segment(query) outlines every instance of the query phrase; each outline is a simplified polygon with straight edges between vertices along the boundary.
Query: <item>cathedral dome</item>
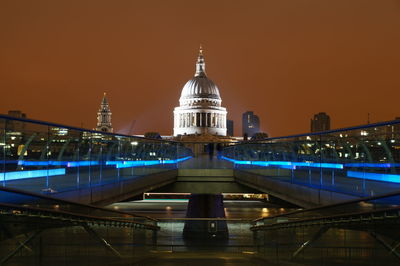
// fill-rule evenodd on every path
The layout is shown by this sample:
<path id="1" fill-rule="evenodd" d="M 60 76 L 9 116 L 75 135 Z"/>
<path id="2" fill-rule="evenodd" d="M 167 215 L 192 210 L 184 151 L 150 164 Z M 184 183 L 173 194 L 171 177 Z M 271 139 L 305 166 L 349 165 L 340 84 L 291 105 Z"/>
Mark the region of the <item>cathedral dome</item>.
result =
<path id="1" fill-rule="evenodd" d="M 209 79 L 204 75 L 202 76 L 196 76 L 187 82 L 184 86 L 182 90 L 181 96 L 181 100 L 187 99 L 200 98 L 208 98 L 221 100 L 218 87 L 216 85 L 213 81 Z"/>
<path id="2" fill-rule="evenodd" d="M 205 62 L 203 54 L 202 48 L 200 48 L 199 55 L 197 59 L 196 66 L 196 71 L 194 77 L 187 82 L 184 86 L 181 93 L 180 102 L 181 106 L 205 105 L 212 106 L 221 106 L 221 99 L 218 87 L 216 85 L 212 80 L 207 77 L 205 70 Z"/>

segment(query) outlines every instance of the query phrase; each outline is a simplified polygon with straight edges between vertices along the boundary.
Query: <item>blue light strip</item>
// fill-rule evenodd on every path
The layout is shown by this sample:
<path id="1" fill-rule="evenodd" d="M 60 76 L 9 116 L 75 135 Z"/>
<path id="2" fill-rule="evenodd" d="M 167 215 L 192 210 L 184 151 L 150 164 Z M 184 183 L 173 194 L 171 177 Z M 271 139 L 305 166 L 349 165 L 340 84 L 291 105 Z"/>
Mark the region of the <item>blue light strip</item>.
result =
<path id="1" fill-rule="evenodd" d="M 86 166 L 90 166 L 99 165 L 99 161 L 72 161 L 67 163 L 67 167 L 71 167 Z"/>
<path id="2" fill-rule="evenodd" d="M 18 165 L 25 166 L 58 166 L 75 167 L 82 166 L 99 165 L 99 162 L 97 161 L 55 161 L 51 160 L 47 161 L 31 161 L 19 160 L 18 163 Z"/>
<path id="3" fill-rule="evenodd" d="M 237 160 L 222 156 L 223 159 L 230 161 L 236 164 L 253 165 L 266 166 L 264 167 L 274 166 L 281 167 L 285 166 L 285 168 L 294 169 L 298 167 L 306 167 L 319 168 L 340 169 L 344 169 L 344 164 L 326 163 L 302 162 L 280 161 L 253 161 Z"/>
<path id="4" fill-rule="evenodd" d="M 221 157 L 222 159 L 232 162 L 236 164 L 248 164 L 248 165 L 252 164 L 252 161 L 246 161 L 236 160 L 228 157 L 222 156 Z"/>
<path id="5" fill-rule="evenodd" d="M 344 165 L 343 164 L 327 163 L 323 163 L 305 162 L 293 162 L 291 163 L 297 167 L 304 167 L 321 168 L 338 169 L 343 169 L 344 167 Z"/>
<path id="6" fill-rule="evenodd" d="M 66 168 L 58 168 L 56 169 L 30 170 L 0 173 L 0 181 L 6 181 L 33 178 L 52 176 L 59 175 L 66 175 Z M 156 165 L 163 164 L 173 164 L 187 160 L 193 157 L 188 155 L 187 157 L 180 158 L 172 160 L 154 160 L 132 161 L 107 161 L 105 165 L 114 165 L 118 168 L 122 168 L 142 166 Z M 60 161 L 25 161 L 22 160 L 18 161 L 18 165 L 31 166 L 46 166 L 50 165 L 57 166 L 63 165 L 69 167 L 88 166 L 95 165 L 99 165 L 99 161 L 78 161 L 74 162 Z"/>
<path id="7" fill-rule="evenodd" d="M 344 169 L 344 167 L 354 167 L 377 168 L 389 168 L 399 166 L 400 164 L 380 163 L 352 163 L 344 164 L 324 163 L 302 162 L 276 161 L 253 161 L 237 160 L 222 156 L 222 158 L 228 161 L 232 162 L 236 164 L 251 165 L 266 166 L 264 167 L 276 166 L 282 168 L 295 169 L 298 167 L 305 167 L 337 169 Z M 396 183 L 400 183 L 400 175 L 379 173 L 364 172 L 354 171 L 347 171 L 347 176 L 350 177 L 364 179 Z"/>
<path id="8" fill-rule="evenodd" d="M 134 167 L 143 166 L 159 164 L 159 161 L 155 161 L 157 160 L 153 161 L 119 161 L 115 164 L 116 166 L 116 168 L 123 168 Z"/>
<path id="9" fill-rule="evenodd" d="M 389 182 L 396 183 L 400 183 L 400 175 L 390 174 L 375 173 L 365 172 L 351 171 L 347 171 L 347 176 L 349 177 L 365 179 L 372 180 Z"/>
<path id="10" fill-rule="evenodd" d="M 99 165 L 99 161 L 41 161 L 30 161 L 20 160 L 14 162 L 18 162 L 18 165 L 25 166 L 62 166 L 71 167 L 86 166 L 90 166 Z M 172 164 L 180 162 L 191 158 L 191 156 L 185 157 L 173 160 L 154 160 L 132 161 L 106 161 L 106 165 L 114 165 L 118 168 L 145 166 L 161 164 Z"/>
<path id="11" fill-rule="evenodd" d="M 347 163 L 346 162 L 345 167 L 356 167 L 365 168 L 363 167 L 370 168 L 385 168 L 400 167 L 400 163 Z"/>
<path id="12" fill-rule="evenodd" d="M 192 156 L 189 156 L 185 157 L 179 158 L 174 161 L 178 162 L 181 162 L 192 158 Z"/>
<path id="13" fill-rule="evenodd" d="M 323 168 L 342 169 L 345 167 L 368 168 L 389 168 L 400 167 L 400 163 L 347 163 L 343 164 L 325 163 L 301 162 L 279 161 L 246 161 L 236 160 L 226 157 L 222 156 L 223 159 L 233 162 L 236 164 L 253 165 L 266 166 L 264 167 L 273 166 L 281 166 L 282 169 L 284 165 L 289 167 L 285 167 L 289 169 L 296 169 L 296 167 L 313 167 L 317 168 L 321 167 Z M 36 161 L 14 160 L 6 161 L 4 163 L 16 163 L 22 166 L 60 166 L 73 167 L 84 166 L 99 165 L 99 161 L 51 161 L 53 160 L 45 161 Z M 132 164 L 132 165 L 124 167 L 131 167 L 147 165 L 162 164 L 171 164 L 183 161 L 192 157 L 190 156 L 187 157 L 181 158 L 174 160 L 164 160 L 160 161 L 156 160 L 150 161 L 107 161 L 105 165 L 118 165 L 125 164 L 123 165 Z M 128 163 L 122 163 L 124 162 L 130 162 Z M 137 162 L 143 162 L 141 163 L 135 163 Z"/>
<path id="14" fill-rule="evenodd" d="M 339 169 L 343 169 L 346 167 L 374 168 L 387 168 L 400 167 L 400 163 L 348 163 L 344 164 L 332 163 L 325 163 L 303 162 L 277 161 L 253 161 L 237 160 L 222 156 L 223 159 L 233 162 L 237 164 L 253 165 L 266 166 L 264 167 L 272 166 L 276 165 L 277 166 L 291 165 L 295 167 L 307 167 L 322 168 Z"/>
<path id="15" fill-rule="evenodd" d="M 18 163 L 18 165 L 23 166 L 46 166 L 51 165 L 50 162 L 52 161 L 25 161 L 19 160 Z"/>
<path id="16" fill-rule="evenodd" d="M 67 169 L 63 168 L 58 168 L 58 169 L 38 170 L 18 171 L 2 173 L 0 175 L 2 180 L 8 181 L 13 180 L 25 179 L 30 178 L 34 178 L 51 176 L 60 175 L 65 175 Z"/>
<path id="17" fill-rule="evenodd" d="M 296 166 L 291 164 L 290 162 L 281 162 L 275 161 L 271 162 L 259 161 L 252 161 L 251 165 L 256 165 L 268 167 L 269 166 L 273 166 L 278 168 L 291 169 L 296 169 Z"/>
<path id="18" fill-rule="evenodd" d="M 108 161 L 107 160 L 106 165 L 116 165 L 116 168 L 126 168 L 131 167 L 148 166 L 152 165 L 171 164 L 175 164 L 191 158 L 191 156 L 181 158 L 172 160 L 153 160 L 133 161 Z"/>
<path id="19" fill-rule="evenodd" d="M 5 160 L 3 161 L 2 162 L 2 163 L 7 164 L 13 164 L 18 163 L 18 160 Z"/>

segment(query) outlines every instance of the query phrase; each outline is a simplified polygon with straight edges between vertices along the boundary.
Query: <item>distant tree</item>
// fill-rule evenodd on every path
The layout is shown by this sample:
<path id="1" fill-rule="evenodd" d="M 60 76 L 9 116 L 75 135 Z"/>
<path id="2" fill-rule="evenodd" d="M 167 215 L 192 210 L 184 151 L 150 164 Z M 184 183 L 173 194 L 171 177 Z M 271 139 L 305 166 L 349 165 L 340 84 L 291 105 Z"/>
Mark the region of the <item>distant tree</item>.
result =
<path id="1" fill-rule="evenodd" d="M 162 139 L 161 135 L 157 132 L 146 132 L 144 135 L 145 138 L 158 139 Z"/>
<path id="2" fill-rule="evenodd" d="M 268 134 L 264 132 L 258 132 L 254 134 L 251 138 L 251 140 L 262 140 L 268 138 Z"/>

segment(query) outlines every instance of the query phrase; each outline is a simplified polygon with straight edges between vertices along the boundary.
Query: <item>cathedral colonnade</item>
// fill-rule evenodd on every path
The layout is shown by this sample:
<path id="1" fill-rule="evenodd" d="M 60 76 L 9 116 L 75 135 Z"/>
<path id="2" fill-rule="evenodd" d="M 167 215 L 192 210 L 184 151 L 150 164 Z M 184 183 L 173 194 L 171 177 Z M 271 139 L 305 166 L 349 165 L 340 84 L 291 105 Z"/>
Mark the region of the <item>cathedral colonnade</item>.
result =
<path id="1" fill-rule="evenodd" d="M 205 127 L 222 128 L 226 128 L 226 113 L 204 112 L 191 112 L 189 113 L 179 113 L 175 114 L 174 121 L 175 122 L 174 127 L 184 128 L 191 127 Z"/>

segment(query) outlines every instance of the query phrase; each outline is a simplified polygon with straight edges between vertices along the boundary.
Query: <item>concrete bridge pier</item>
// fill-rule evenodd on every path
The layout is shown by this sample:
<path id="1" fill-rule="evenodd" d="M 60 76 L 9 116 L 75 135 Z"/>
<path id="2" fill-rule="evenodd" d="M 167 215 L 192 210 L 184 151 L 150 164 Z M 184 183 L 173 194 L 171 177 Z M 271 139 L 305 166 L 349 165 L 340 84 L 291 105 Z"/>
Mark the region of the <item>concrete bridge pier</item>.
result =
<path id="1" fill-rule="evenodd" d="M 197 220 L 186 220 L 184 225 L 183 236 L 186 239 L 222 239 L 220 240 L 228 239 L 229 235 L 226 220 L 221 220 L 217 218 L 225 218 L 223 199 L 223 194 L 192 194 L 189 200 L 186 217 L 187 219 L 193 218 Z M 204 219 L 197 219 L 195 218 L 203 218 Z"/>

